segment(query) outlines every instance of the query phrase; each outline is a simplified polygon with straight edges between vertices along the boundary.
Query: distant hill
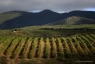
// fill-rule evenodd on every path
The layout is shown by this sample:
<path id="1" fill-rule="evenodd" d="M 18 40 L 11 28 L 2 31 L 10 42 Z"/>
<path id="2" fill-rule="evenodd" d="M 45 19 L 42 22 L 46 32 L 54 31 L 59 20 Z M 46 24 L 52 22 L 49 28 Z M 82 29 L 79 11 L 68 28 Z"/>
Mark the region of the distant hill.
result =
<path id="1" fill-rule="evenodd" d="M 95 20 L 90 19 L 82 17 L 74 16 L 70 16 L 72 17 L 69 17 L 65 19 L 51 23 L 45 25 L 64 25 L 62 24 L 72 25 L 85 24 L 95 24 Z"/>
<path id="2" fill-rule="evenodd" d="M 73 16 L 86 17 L 84 18 L 94 19 L 95 21 L 95 12 L 93 11 L 86 11 L 74 10 L 76 11 L 72 11 L 67 13 L 63 13 L 62 16 L 64 16 L 64 18 L 70 17 Z"/>
<path id="3" fill-rule="evenodd" d="M 44 10 L 38 13 L 34 13 L 22 11 L 13 11 L 2 13 L 0 13 L 0 29 L 6 29 L 19 28 L 29 26 L 40 25 L 49 24 L 47 23 L 59 22 L 57 21 L 61 22 L 60 21 L 64 22 L 62 23 L 66 22 L 61 20 L 63 20 L 69 17 L 75 16 L 87 18 L 85 19 L 89 21 L 82 22 L 85 24 L 85 22 L 89 24 L 93 23 L 91 20 L 91 22 L 87 19 L 90 19 L 95 20 L 95 12 L 89 11 L 73 11 L 66 13 L 59 14 L 59 13 L 54 12 L 50 10 Z"/>
<path id="4" fill-rule="evenodd" d="M 33 13 L 21 11 L 12 11 L 4 13 L 1 13 L 0 16 L 1 20 L 0 18 L 0 25 L 1 23 L 0 27 L 1 29 L 5 29 L 18 28 L 27 26 L 40 25 L 46 24 L 49 23 L 56 21 L 61 20 L 60 14 L 53 12 L 49 10 L 45 10 L 39 13 Z"/>

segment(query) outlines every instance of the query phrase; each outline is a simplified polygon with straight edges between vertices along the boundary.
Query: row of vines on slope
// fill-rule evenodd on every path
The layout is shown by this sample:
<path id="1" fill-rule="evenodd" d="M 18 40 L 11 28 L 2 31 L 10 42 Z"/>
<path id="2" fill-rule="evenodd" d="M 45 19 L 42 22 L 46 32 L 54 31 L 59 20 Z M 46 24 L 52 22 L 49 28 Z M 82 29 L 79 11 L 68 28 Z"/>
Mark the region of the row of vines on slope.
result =
<path id="1" fill-rule="evenodd" d="M 42 38 L 34 37 L 7 37 L 3 39 L 0 36 L 1 41 L 0 42 L 4 42 L 2 44 L 2 46 L 0 46 L 0 55 L 4 55 L 8 57 L 9 58 L 16 59 L 14 58 L 19 58 L 23 59 L 28 58 L 26 59 L 39 58 L 60 58 L 58 57 L 63 58 L 70 58 L 77 57 L 75 58 L 82 57 L 94 57 L 95 51 L 95 35 L 93 34 L 79 34 L 71 37 L 67 37 L 53 38 L 55 37 L 50 38 L 46 38 L 40 37 Z"/>

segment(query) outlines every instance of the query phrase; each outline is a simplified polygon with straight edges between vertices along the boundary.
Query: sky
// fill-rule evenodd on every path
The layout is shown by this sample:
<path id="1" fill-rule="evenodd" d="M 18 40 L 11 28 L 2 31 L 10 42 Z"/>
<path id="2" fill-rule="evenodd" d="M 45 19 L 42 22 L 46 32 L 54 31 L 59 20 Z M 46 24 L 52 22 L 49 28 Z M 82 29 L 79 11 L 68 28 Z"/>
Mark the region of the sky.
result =
<path id="1" fill-rule="evenodd" d="M 18 10 L 19 12 L 19 10 L 22 11 L 37 12 L 47 9 L 60 13 L 69 12 L 73 10 L 84 10 L 91 11 L 95 11 L 95 0 L 0 0 L 0 13 L 10 11 Z"/>

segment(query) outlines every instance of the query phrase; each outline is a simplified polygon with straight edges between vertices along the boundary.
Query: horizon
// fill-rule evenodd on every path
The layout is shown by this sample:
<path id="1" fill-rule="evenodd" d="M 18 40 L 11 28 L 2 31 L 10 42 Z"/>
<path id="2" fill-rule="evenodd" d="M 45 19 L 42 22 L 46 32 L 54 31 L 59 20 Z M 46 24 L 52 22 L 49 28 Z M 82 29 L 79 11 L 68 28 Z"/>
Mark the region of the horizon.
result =
<path id="1" fill-rule="evenodd" d="M 53 12 L 56 12 L 56 13 L 67 13 L 72 11 L 92 11 L 95 12 L 95 8 L 87 8 L 87 9 L 83 9 L 83 10 L 72 10 L 67 12 L 65 12 L 64 11 L 63 12 L 61 11 L 61 12 L 56 12 L 56 11 L 53 11 Z M 34 10 L 34 11 L 28 11 L 28 12 L 38 13 L 42 11 L 47 10 L 47 9 L 44 9 L 44 10 Z M 49 11 L 50 9 L 48 9 Z M 52 11 L 52 10 L 51 11 Z"/>
<path id="2" fill-rule="evenodd" d="M 61 12 L 63 11 L 59 12 L 53 11 L 54 12 L 61 14 L 64 13 L 68 13 L 72 11 L 90 11 L 95 12 L 95 8 L 86 8 L 88 9 L 80 10 L 73 10 L 66 12 Z M 41 12 L 45 10 L 49 10 L 51 11 L 53 10 L 48 9 L 44 9 L 44 10 L 39 10 L 29 11 L 25 11 L 26 12 L 37 13 Z M 25 10 L 13 10 L 9 11 L 5 11 L 7 12 L 16 11 L 23 11 Z M 4 12 L 0 12 L 1 13 L 6 13 Z"/>
<path id="3" fill-rule="evenodd" d="M 59 0 L 22 0 L 24 1 L 20 0 L 0 0 L 0 13 L 10 11 L 16 10 L 27 11 L 35 12 L 39 12 L 46 9 L 52 10 L 52 11 L 60 13 L 69 12 L 73 10 L 82 10 L 91 11 L 95 11 L 95 0 L 76 0 L 78 1 L 74 0 L 63 0 L 65 1 Z"/>

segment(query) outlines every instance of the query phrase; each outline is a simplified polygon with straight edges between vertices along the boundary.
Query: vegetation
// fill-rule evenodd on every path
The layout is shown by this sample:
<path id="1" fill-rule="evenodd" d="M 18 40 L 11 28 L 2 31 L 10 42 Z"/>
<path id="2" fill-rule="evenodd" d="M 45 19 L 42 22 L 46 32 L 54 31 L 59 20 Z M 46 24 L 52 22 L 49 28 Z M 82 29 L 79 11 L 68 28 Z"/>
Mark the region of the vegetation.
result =
<path id="1" fill-rule="evenodd" d="M 73 40 L 70 38 L 68 38 L 69 41 L 73 51 L 72 54 L 73 52 L 72 56 L 78 57 L 78 53 L 76 47 L 75 48 L 75 43 L 71 41 Z"/>
<path id="2" fill-rule="evenodd" d="M 0 55 L 3 51 L 4 52 L 5 49 L 10 45 L 12 40 L 14 39 L 10 37 L 11 38 L 6 39 L 6 40 L 0 48 Z"/>
<path id="3" fill-rule="evenodd" d="M 64 53 L 62 43 L 60 39 L 58 37 L 57 39 L 58 41 L 57 45 L 58 44 L 59 56 L 60 57 L 64 58 L 62 57 L 64 57 Z"/>
<path id="4" fill-rule="evenodd" d="M 47 58 L 51 57 L 50 56 L 50 45 L 49 38 L 46 38 L 46 40 L 45 51 L 44 57 Z"/>
<path id="5" fill-rule="evenodd" d="M 82 36 L 81 36 L 84 40 L 84 42 L 85 40 L 87 44 L 93 51 L 94 52 L 95 52 L 95 48 L 86 37 Z"/>
<path id="6" fill-rule="evenodd" d="M 30 59 L 34 57 L 35 50 L 37 46 L 38 40 L 38 39 L 39 38 L 35 37 L 33 42 L 32 45 L 32 46 L 29 53 L 29 57 Z"/>
<path id="7" fill-rule="evenodd" d="M 73 58 L 71 57 L 76 58 L 74 57 L 78 58 L 82 57 L 86 58 L 87 57 L 91 58 L 89 57 L 94 57 L 95 51 L 94 42 L 95 44 L 94 38 L 91 36 L 94 36 L 94 34 L 78 34 L 73 36 L 67 37 L 63 37 L 57 38 L 51 37 L 53 38 L 48 38 L 40 37 L 42 38 L 34 37 L 22 37 L 24 38 L 20 37 L 7 37 L 6 41 L 4 41 L 2 46 L 0 48 L 0 54 L 4 54 L 6 56 L 10 58 L 19 58 L 23 59 L 28 58 L 28 59 L 35 58 Z M 32 42 L 30 46 L 31 47 L 29 47 L 29 43 Z M 28 52 L 27 50 L 28 50 L 27 48 L 30 48 Z M 28 56 L 28 57 L 26 56 L 27 54 Z"/>
<path id="8" fill-rule="evenodd" d="M 16 48 L 13 53 L 11 58 L 13 58 L 13 59 L 18 55 L 23 44 L 24 42 L 25 44 L 26 38 L 22 38 L 18 44 Z"/>
<path id="9" fill-rule="evenodd" d="M 76 41 L 76 46 L 80 55 L 80 56 L 84 57 L 85 55 L 85 53 L 80 44 L 74 36 L 73 39 L 75 43 Z"/>
<path id="10" fill-rule="evenodd" d="M 20 37 L 18 36 L 23 37 L 43 37 L 48 38 L 46 37 L 52 38 L 50 37 L 54 37 L 58 38 L 56 37 L 70 36 L 77 34 L 81 34 L 84 33 L 82 34 L 87 33 L 91 33 L 89 34 L 93 33 L 91 34 L 95 33 L 95 25 L 94 24 L 88 25 L 90 24 L 86 24 L 84 25 L 62 25 L 48 26 L 33 26 L 21 28 L 17 28 L 9 30 L 0 30 L 0 36 L 3 36 L 5 38 L 7 36 L 15 36 Z"/>
<path id="11" fill-rule="evenodd" d="M 55 42 L 55 38 L 52 37 L 52 57 L 55 58 L 57 57 L 57 47 Z"/>
<path id="12" fill-rule="evenodd" d="M 86 48 L 86 53 L 88 56 L 92 56 L 92 54 L 88 47 L 87 46 L 87 45 L 84 40 L 83 41 L 80 37 L 76 37 L 80 40 L 82 46 L 83 46 L 85 50 Z"/>
<path id="13" fill-rule="evenodd" d="M 37 53 L 37 57 L 40 58 L 41 58 L 42 47 L 43 43 L 43 37 L 41 37 L 40 40 L 38 49 Z"/>
<path id="14" fill-rule="evenodd" d="M 64 49 L 65 53 L 65 56 L 69 58 L 71 57 L 71 53 L 67 42 L 66 38 L 61 38 L 64 40 L 64 44 L 65 50 Z"/>
<path id="15" fill-rule="evenodd" d="M 25 56 L 28 46 L 29 43 L 32 42 L 32 38 L 28 38 L 26 42 L 25 46 L 22 52 L 21 53 L 21 58 L 24 59 L 26 58 L 26 54 Z"/>
<path id="16" fill-rule="evenodd" d="M 14 48 L 17 43 L 18 45 L 19 38 L 15 38 L 10 45 L 6 51 L 5 54 L 7 57 L 10 53 L 10 51 L 11 53 Z"/>

